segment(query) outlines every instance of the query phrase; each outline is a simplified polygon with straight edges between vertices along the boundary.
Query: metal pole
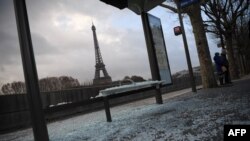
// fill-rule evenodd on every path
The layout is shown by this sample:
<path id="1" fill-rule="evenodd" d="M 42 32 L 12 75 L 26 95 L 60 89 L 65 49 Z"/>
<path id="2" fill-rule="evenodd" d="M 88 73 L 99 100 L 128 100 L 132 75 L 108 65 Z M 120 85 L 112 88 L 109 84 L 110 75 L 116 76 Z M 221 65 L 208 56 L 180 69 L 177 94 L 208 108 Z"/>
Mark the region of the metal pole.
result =
<path id="1" fill-rule="evenodd" d="M 107 122 L 112 122 L 112 120 L 110 110 L 109 100 L 107 96 L 106 95 L 103 99 L 104 101 L 104 105 L 105 111 Z"/>
<path id="2" fill-rule="evenodd" d="M 39 88 L 38 81 L 36 66 L 33 49 L 32 44 L 31 36 L 29 27 L 27 11 L 26 7 L 25 0 L 14 0 L 14 5 L 18 32 L 20 47 L 22 60 L 25 79 L 26 84 L 27 94 L 29 105 L 32 124 L 34 136 L 35 141 L 47 141 L 49 140 L 48 133 L 43 111 L 42 106 Z"/>
<path id="3" fill-rule="evenodd" d="M 148 55 L 149 59 L 150 66 L 152 78 L 154 80 L 160 80 L 160 76 L 157 64 L 157 61 L 154 48 L 153 49 L 153 45 L 152 34 L 151 36 L 148 20 L 147 13 L 143 12 L 142 11 L 141 16 L 144 32 L 147 48 Z M 157 104 L 161 104 L 163 103 L 162 101 L 162 97 L 160 89 L 158 90 L 156 90 L 156 102 Z"/>
<path id="4" fill-rule="evenodd" d="M 193 71 L 191 62 L 190 57 L 188 46 L 186 38 L 186 36 L 183 22 L 180 10 L 180 3 L 178 0 L 177 5 L 177 7 L 178 15 L 180 23 L 182 30 L 182 34 L 183 40 L 185 51 L 187 62 L 189 73 L 192 87 L 192 91 L 195 92 L 197 92 L 196 88 L 195 79 L 193 75 Z"/>

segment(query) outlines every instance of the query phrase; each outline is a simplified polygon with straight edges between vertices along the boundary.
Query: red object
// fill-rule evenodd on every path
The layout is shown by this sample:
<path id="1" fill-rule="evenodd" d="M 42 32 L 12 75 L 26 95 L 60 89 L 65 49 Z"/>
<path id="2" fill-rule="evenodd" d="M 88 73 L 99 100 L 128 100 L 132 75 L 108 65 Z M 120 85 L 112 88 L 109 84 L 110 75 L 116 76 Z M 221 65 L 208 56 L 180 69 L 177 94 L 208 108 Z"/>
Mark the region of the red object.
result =
<path id="1" fill-rule="evenodd" d="M 177 36 L 181 34 L 182 34 L 182 30 L 180 26 L 176 26 L 178 27 L 174 27 L 174 34 Z"/>

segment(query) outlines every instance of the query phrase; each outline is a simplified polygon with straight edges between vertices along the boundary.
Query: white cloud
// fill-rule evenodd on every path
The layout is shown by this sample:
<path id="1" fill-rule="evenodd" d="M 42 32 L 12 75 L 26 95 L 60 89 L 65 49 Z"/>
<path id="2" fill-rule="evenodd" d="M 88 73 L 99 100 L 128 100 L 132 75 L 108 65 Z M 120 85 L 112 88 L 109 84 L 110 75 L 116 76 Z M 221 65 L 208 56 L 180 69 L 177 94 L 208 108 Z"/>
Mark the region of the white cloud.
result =
<path id="1" fill-rule="evenodd" d="M 113 80 L 121 79 L 127 75 L 140 75 L 146 78 L 151 78 L 150 71 L 144 35 L 140 17 L 127 9 L 120 10 L 105 4 L 99 1 L 79 0 L 52 0 L 54 1 L 43 0 L 39 1 L 27 0 L 27 5 L 33 44 L 36 59 L 38 74 L 40 78 L 50 76 L 70 75 L 80 80 L 80 82 L 89 81 L 94 78 L 95 64 L 95 60 L 93 37 L 91 28 L 93 20 L 97 30 L 96 30 L 103 59 L 107 69 Z M 2 82 L 7 82 L 17 80 L 23 80 L 17 34 L 15 22 L 14 11 L 12 3 L 7 0 L 2 0 L 0 13 L 1 22 L 0 29 L 0 37 L 6 37 L 1 39 L 0 46 L 0 64 L 1 70 L 0 77 Z M 180 24 L 179 23 L 176 15 L 168 13 L 163 9 L 158 7 L 154 10 L 150 11 L 153 15 L 160 17 L 162 21 L 164 35 L 172 73 L 183 69 L 187 69 L 186 64 L 186 60 L 181 36 L 176 37 L 173 33 L 173 27 Z M 193 36 L 189 26 L 187 24 L 187 34 L 190 53 L 192 59 L 193 67 L 199 64 Z"/>

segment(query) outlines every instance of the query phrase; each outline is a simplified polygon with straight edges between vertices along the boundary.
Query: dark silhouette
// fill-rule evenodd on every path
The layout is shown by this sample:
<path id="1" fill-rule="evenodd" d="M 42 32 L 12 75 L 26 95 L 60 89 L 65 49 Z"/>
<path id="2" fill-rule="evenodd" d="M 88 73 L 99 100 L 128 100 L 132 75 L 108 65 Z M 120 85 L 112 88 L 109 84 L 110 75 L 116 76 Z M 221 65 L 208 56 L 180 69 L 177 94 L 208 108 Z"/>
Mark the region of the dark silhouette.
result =
<path id="1" fill-rule="evenodd" d="M 231 83 L 230 75 L 229 70 L 229 63 L 226 56 L 226 52 L 224 51 L 222 51 L 221 55 L 221 59 L 222 67 L 225 67 L 226 68 L 225 71 L 223 71 L 224 76 L 225 80 L 225 84 L 227 84 Z"/>
<path id="2" fill-rule="evenodd" d="M 220 85 L 223 85 L 223 79 L 224 75 L 223 77 L 222 64 L 222 59 L 219 53 L 217 52 L 216 51 L 214 58 L 213 59 L 215 63 L 216 67 L 217 74 L 219 79 Z"/>

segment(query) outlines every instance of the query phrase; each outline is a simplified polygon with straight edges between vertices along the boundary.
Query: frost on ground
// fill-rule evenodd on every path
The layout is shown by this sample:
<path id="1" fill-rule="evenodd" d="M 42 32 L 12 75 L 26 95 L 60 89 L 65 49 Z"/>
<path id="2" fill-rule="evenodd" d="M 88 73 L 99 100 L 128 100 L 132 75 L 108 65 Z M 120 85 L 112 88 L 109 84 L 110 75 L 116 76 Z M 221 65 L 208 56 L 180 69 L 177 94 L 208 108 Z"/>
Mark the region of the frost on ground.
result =
<path id="1" fill-rule="evenodd" d="M 143 104 L 135 102 L 111 108 L 111 114 L 114 121 L 110 123 L 106 122 L 105 114 L 104 110 L 83 115 L 78 116 L 64 120 L 59 121 L 48 124 L 48 128 L 50 140 L 55 141 L 110 141 L 162 141 L 166 140 L 173 141 L 185 140 L 189 141 L 200 140 L 204 141 L 208 140 L 223 141 L 223 128 L 224 124 L 250 124 L 250 79 L 235 82 L 233 86 L 204 90 L 200 90 L 195 94 L 189 93 L 169 99 L 164 99 L 164 104 L 160 105 L 154 104 L 154 98 L 138 101 Z M 33 140 L 32 129 L 27 129 L 7 134 L 0 135 L 0 140 L 7 140 L 24 141 Z"/>

